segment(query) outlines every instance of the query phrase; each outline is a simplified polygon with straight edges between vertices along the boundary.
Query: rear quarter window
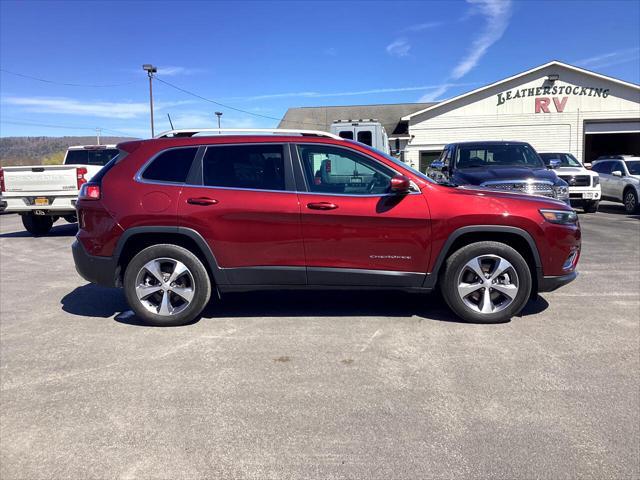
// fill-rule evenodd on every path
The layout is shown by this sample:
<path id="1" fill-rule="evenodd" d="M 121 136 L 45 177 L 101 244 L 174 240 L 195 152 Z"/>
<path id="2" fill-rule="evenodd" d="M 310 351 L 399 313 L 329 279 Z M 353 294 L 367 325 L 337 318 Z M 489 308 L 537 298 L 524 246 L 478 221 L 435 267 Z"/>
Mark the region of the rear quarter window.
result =
<path id="1" fill-rule="evenodd" d="M 189 147 L 185 148 L 177 148 L 165 151 L 159 154 L 145 169 L 141 177 L 145 180 L 173 183 L 184 183 L 190 170 L 198 149 L 197 147 Z"/>

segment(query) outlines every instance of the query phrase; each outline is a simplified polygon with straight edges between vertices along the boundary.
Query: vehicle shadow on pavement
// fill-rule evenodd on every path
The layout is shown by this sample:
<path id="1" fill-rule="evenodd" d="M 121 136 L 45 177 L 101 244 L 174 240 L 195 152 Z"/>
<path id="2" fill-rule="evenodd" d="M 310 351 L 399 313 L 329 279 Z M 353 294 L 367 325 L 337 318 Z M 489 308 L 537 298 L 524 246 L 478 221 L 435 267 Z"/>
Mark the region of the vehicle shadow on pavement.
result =
<path id="1" fill-rule="evenodd" d="M 453 314 L 439 294 L 414 294 L 402 292 L 382 291 L 270 291 L 224 294 L 221 300 L 214 296 L 199 320 L 226 318 L 281 317 L 419 317 L 425 320 L 459 323 L 465 323 Z M 62 298 L 61 302 L 63 311 L 80 316 L 106 318 L 114 317 L 117 322 L 134 326 L 147 326 L 130 311 L 121 289 L 103 288 L 90 283 L 77 288 Z M 545 310 L 549 305 L 541 296 L 526 305 L 519 317 L 534 315 Z"/>
<path id="2" fill-rule="evenodd" d="M 66 223 L 61 223 L 53 226 L 49 233 L 40 237 L 70 237 L 75 236 L 78 230 L 78 226 L 77 223 L 70 224 Z M 25 230 L 20 231 L 12 232 L 0 234 L 0 238 L 17 238 L 34 237 L 33 235 Z"/>
<path id="3" fill-rule="evenodd" d="M 623 215 L 628 218 L 633 219 L 640 220 L 640 214 L 628 214 L 625 209 L 624 205 L 620 204 L 612 204 L 609 203 L 605 204 L 599 204 L 598 212 L 613 214 L 618 215 Z M 581 214 L 583 210 L 577 209 L 578 213 Z M 594 215 L 592 214 L 584 214 L 587 215 Z"/>
<path id="4" fill-rule="evenodd" d="M 105 288 L 89 283 L 85 285 L 76 288 L 61 299 L 62 310 L 68 313 L 79 316 L 92 317 L 109 318 L 113 316 L 129 309 L 122 290 L 114 288 Z"/>

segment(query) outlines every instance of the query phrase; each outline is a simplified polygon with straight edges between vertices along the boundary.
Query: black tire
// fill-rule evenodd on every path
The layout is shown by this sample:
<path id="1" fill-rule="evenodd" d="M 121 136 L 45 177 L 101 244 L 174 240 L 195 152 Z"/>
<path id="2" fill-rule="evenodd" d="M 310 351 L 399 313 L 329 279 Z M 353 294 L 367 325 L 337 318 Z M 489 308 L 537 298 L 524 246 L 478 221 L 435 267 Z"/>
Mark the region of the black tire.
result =
<path id="1" fill-rule="evenodd" d="M 26 230 L 30 233 L 35 236 L 39 236 L 46 235 L 51 229 L 53 225 L 53 221 L 52 217 L 48 216 L 43 216 L 31 214 L 22 215 L 22 222 Z"/>
<path id="2" fill-rule="evenodd" d="M 599 201 L 584 201 L 583 206 L 583 211 L 586 213 L 596 213 L 599 207 Z"/>
<path id="3" fill-rule="evenodd" d="M 65 215 L 63 218 L 69 223 L 75 223 L 78 221 L 76 215 Z"/>
<path id="4" fill-rule="evenodd" d="M 518 314 L 526 304 L 530 297 L 532 286 L 531 272 L 529 266 L 523 257 L 514 249 L 506 244 L 490 241 L 482 241 L 465 246 L 456 251 L 447 259 L 445 272 L 441 278 L 441 291 L 446 302 L 456 315 L 466 321 L 474 323 L 500 323 L 508 321 L 511 317 Z M 459 280 L 465 273 L 466 269 L 465 265 L 476 257 L 497 256 L 508 261 L 517 275 L 513 277 L 517 282 L 517 292 L 512 300 L 502 310 L 491 313 L 481 313 L 469 306 L 458 293 L 458 286 Z M 499 299 L 503 298 L 498 291 L 490 288 L 489 292 Z M 484 288 L 477 292 L 484 292 Z"/>
<path id="5" fill-rule="evenodd" d="M 177 326 L 191 323 L 197 319 L 209 301 L 211 293 L 211 281 L 206 269 L 202 263 L 195 255 L 185 248 L 169 244 L 159 244 L 140 251 L 128 264 L 125 272 L 123 284 L 125 295 L 129 305 L 138 317 L 147 324 L 158 326 Z M 168 259 L 181 262 L 186 266 L 189 272 L 188 282 L 193 291 L 193 296 L 188 304 L 183 310 L 171 315 L 162 315 L 151 311 L 143 304 L 149 297 L 139 299 L 136 290 L 140 275 L 145 275 L 143 266 L 157 259 Z M 164 295 L 170 295 L 166 292 L 154 294 L 164 300 Z M 181 297 L 171 297 L 182 301 Z M 160 313 L 160 307 L 156 310 Z M 154 281 L 154 277 L 150 279 Z"/>
<path id="6" fill-rule="evenodd" d="M 623 201 L 625 208 L 626 213 L 631 214 L 640 213 L 640 206 L 637 193 L 634 188 L 627 188 L 623 194 Z"/>

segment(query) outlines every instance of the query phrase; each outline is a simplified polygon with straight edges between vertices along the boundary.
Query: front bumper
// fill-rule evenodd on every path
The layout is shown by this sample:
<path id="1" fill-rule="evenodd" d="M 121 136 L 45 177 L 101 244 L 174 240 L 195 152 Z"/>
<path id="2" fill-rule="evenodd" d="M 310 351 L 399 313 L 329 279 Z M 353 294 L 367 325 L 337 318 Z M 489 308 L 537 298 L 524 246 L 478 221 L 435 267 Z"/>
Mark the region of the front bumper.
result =
<path id="1" fill-rule="evenodd" d="M 570 199 L 572 202 L 589 201 L 599 201 L 601 198 L 601 189 L 599 185 L 596 188 L 592 187 L 569 187 Z"/>
<path id="2" fill-rule="evenodd" d="M 574 271 L 564 275 L 558 276 L 544 276 L 539 283 L 538 290 L 540 292 L 551 292 L 571 282 L 577 278 L 578 272 L 574 270 Z"/>
<path id="3" fill-rule="evenodd" d="M 76 270 L 81 277 L 92 283 L 107 287 L 115 287 L 119 286 L 119 267 L 113 257 L 107 257 L 95 256 L 88 254 L 80 242 L 76 239 L 72 245 L 72 251 Z"/>

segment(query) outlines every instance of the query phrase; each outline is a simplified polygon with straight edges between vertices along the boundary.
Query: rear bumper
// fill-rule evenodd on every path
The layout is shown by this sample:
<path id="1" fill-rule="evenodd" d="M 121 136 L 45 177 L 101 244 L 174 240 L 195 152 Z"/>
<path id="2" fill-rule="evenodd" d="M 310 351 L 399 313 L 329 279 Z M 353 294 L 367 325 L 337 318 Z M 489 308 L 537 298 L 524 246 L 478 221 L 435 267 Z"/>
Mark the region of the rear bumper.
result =
<path id="1" fill-rule="evenodd" d="M 551 292 L 571 282 L 576 279 L 578 275 L 577 270 L 572 272 L 561 276 L 547 276 L 543 277 L 539 284 L 538 292 Z"/>
<path id="2" fill-rule="evenodd" d="M 72 245 L 72 251 L 76 269 L 79 275 L 89 282 L 108 287 L 114 287 L 118 286 L 118 267 L 117 263 L 113 257 L 109 257 L 93 256 L 88 254 L 80 242 L 76 239 Z"/>
<path id="3" fill-rule="evenodd" d="M 2 200 L 5 204 L 4 210 L 8 212 L 25 213 L 29 213 L 37 210 L 45 212 L 51 215 L 61 213 L 66 214 L 75 211 L 75 206 L 77 199 L 77 195 L 50 195 L 45 193 L 41 195 L 7 196 L 3 196 Z M 33 204 L 36 197 L 44 197 L 49 199 L 49 205 L 43 206 L 37 206 Z"/>

